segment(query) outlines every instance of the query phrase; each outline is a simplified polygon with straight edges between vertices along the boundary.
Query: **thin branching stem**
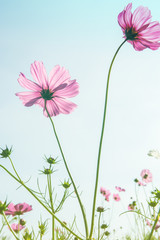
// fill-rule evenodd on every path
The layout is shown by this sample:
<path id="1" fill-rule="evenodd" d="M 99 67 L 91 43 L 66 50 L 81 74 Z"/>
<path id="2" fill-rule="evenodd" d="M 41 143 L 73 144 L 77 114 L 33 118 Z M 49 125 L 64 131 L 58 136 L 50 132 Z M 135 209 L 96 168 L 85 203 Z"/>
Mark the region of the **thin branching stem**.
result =
<path id="1" fill-rule="evenodd" d="M 26 186 L 23 182 L 18 179 L 9 171 L 2 165 L 0 165 L 1 168 L 5 170 L 8 174 L 20 184 L 36 199 L 53 217 L 54 215 L 54 217 L 62 226 L 63 227 L 77 238 L 80 240 L 84 240 L 76 234 L 65 225 L 52 211 L 46 207 L 44 203 L 31 191 L 31 189 Z"/>

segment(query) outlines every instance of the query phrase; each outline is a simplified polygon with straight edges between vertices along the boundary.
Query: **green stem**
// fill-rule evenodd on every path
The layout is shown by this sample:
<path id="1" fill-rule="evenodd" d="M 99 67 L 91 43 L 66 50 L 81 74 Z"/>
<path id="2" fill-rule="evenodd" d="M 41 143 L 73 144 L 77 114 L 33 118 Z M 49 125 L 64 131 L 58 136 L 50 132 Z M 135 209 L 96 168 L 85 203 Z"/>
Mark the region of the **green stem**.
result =
<path id="1" fill-rule="evenodd" d="M 8 226 L 14 237 L 18 240 L 19 240 L 19 239 L 14 232 L 11 227 L 8 221 L 4 212 L 2 212 L 4 218 Z"/>
<path id="2" fill-rule="evenodd" d="M 5 221 L 4 223 L 2 218 L 2 227 L 0 229 L 0 233 L 1 233 L 5 225 Z"/>
<path id="3" fill-rule="evenodd" d="M 116 52 L 111 62 L 108 74 L 107 81 L 106 91 L 105 100 L 104 109 L 103 120 L 101 134 L 99 146 L 98 157 L 97 164 L 96 177 L 95 186 L 93 202 L 92 215 L 91 226 L 90 235 L 89 239 L 91 239 L 93 232 L 94 223 L 95 209 L 96 201 L 97 191 L 98 183 L 99 173 L 100 161 L 102 145 L 104 131 L 106 116 L 107 105 L 108 97 L 109 84 L 110 76 L 111 71 L 113 63 L 120 49 L 127 40 L 126 38 L 119 47 Z"/>
<path id="4" fill-rule="evenodd" d="M 9 155 L 8 157 L 9 159 L 13 169 L 16 175 L 21 182 L 21 179 L 17 172 L 11 159 Z"/>
<path id="5" fill-rule="evenodd" d="M 153 226 L 150 234 L 148 238 L 148 240 L 151 240 L 153 233 L 155 229 L 155 228 L 160 216 L 160 209 L 159 209 L 156 219 Z"/>
<path id="6" fill-rule="evenodd" d="M 62 148 L 57 134 L 56 131 L 53 121 L 47 109 L 46 104 L 46 100 L 45 103 L 45 108 L 47 113 L 52 125 L 55 136 L 60 150 L 65 166 L 69 176 L 74 188 L 74 190 L 78 200 L 82 213 L 84 222 L 86 235 L 86 240 L 88 237 L 88 228 L 86 216 L 83 205 L 82 204 L 80 197 L 75 184 L 72 177 L 67 164 Z"/>
<path id="7" fill-rule="evenodd" d="M 138 217 L 137 215 L 135 219 L 137 222 L 136 226 L 137 224 L 137 228 L 138 232 L 137 230 L 139 238 L 141 238 L 141 235 L 143 226 L 141 220 L 142 218 L 140 217 L 144 215 L 142 214 L 143 215 L 139 214 L 138 213 Z M 139 208 L 140 214 L 141 212 L 141 205 L 138 198 L 137 185 L 135 182 L 135 191 L 136 199 L 137 207 Z"/>
<path id="8" fill-rule="evenodd" d="M 99 213 L 98 224 L 98 240 L 100 239 L 100 224 L 101 212 Z"/>
<path id="9" fill-rule="evenodd" d="M 100 240 L 102 240 L 105 234 L 105 232 L 104 232 L 101 237 Z"/>
<path id="10" fill-rule="evenodd" d="M 53 204 L 52 191 L 51 178 L 51 174 L 47 175 L 47 177 L 48 189 L 50 201 L 52 212 L 54 214 L 55 213 L 54 210 Z M 52 216 L 52 240 L 54 240 L 54 228 L 55 220 L 53 215 Z"/>
<path id="11" fill-rule="evenodd" d="M 51 212 L 53 211 L 49 211 L 51 210 L 47 208 L 43 202 L 41 202 L 41 200 L 27 187 L 23 182 L 18 179 L 9 171 L 2 165 L 0 165 L 1 169 L 2 168 L 13 178 L 27 190 L 40 204 L 53 216 L 54 216 L 54 218 L 68 231 L 72 233 L 70 234 L 72 234 L 76 237 L 81 240 L 83 240 L 82 238 L 77 235 L 64 224 L 60 219 L 56 217 L 56 215 Z"/>

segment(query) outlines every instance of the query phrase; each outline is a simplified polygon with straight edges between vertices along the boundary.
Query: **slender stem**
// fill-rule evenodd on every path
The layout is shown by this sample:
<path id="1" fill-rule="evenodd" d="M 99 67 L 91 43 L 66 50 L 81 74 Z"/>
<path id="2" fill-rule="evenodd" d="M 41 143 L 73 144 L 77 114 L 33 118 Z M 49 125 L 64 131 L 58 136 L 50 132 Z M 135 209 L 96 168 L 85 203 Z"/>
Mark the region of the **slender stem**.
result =
<path id="1" fill-rule="evenodd" d="M 98 240 L 100 239 L 100 222 L 101 216 L 101 212 L 99 213 L 98 224 Z"/>
<path id="2" fill-rule="evenodd" d="M 105 233 L 106 232 L 104 232 L 101 237 L 100 240 L 102 240 Z"/>
<path id="3" fill-rule="evenodd" d="M 86 235 L 86 240 L 88 237 L 88 228 L 86 216 L 83 205 L 82 204 L 80 197 L 75 184 L 70 172 L 65 158 L 60 142 L 57 134 L 56 131 L 53 121 L 48 111 L 46 105 L 46 101 L 45 104 L 45 108 L 47 113 L 52 125 L 56 139 L 61 153 L 65 166 L 69 176 L 74 188 L 74 190 L 78 200 L 82 213 L 84 222 Z"/>
<path id="4" fill-rule="evenodd" d="M 140 217 L 144 215 L 138 214 L 139 215 L 135 217 L 137 218 L 135 218 L 137 222 L 137 231 L 138 229 L 137 233 L 138 231 L 138 235 L 141 239 L 142 228 L 142 226 L 143 228 L 142 223 L 141 221 L 142 217 Z M 139 209 L 141 213 L 141 206 L 138 198 L 137 185 L 135 182 L 135 190 L 136 200 L 137 206 Z"/>
<path id="5" fill-rule="evenodd" d="M 160 209 L 159 209 L 156 219 L 153 226 L 150 234 L 148 238 L 148 240 L 151 240 L 153 233 L 155 229 L 155 228 L 160 216 Z"/>
<path id="6" fill-rule="evenodd" d="M 21 179 L 17 172 L 11 159 L 9 155 L 8 157 L 9 159 L 13 169 L 16 175 L 21 182 Z"/>
<path id="7" fill-rule="evenodd" d="M 14 232 L 11 227 L 8 221 L 4 212 L 2 212 L 4 218 L 8 226 L 14 237 L 18 240 L 19 240 L 19 239 Z"/>
<path id="8" fill-rule="evenodd" d="M 53 204 L 52 191 L 51 178 L 51 174 L 47 175 L 47 177 L 48 189 L 51 206 L 52 212 L 54 214 L 55 213 L 54 210 Z M 52 240 L 54 240 L 54 228 L 55 220 L 53 214 L 52 216 Z"/>
<path id="9" fill-rule="evenodd" d="M 41 201 L 31 190 L 31 189 L 26 186 L 23 182 L 18 179 L 9 171 L 2 165 L 0 165 L 1 169 L 2 168 L 13 178 L 27 190 L 40 204 L 53 216 L 54 216 L 55 219 L 68 231 L 76 237 L 81 240 L 84 240 L 76 234 L 70 229 L 57 217 L 56 216 L 56 215 L 51 212 L 53 211 L 49 211 L 51 210 L 47 208 L 43 202 L 41 202 Z"/>
<path id="10" fill-rule="evenodd" d="M 104 131 L 106 116 L 107 105 L 108 97 L 109 84 L 110 76 L 111 71 L 113 63 L 120 49 L 127 40 L 126 38 L 119 47 L 116 52 L 111 62 L 109 70 L 107 79 L 106 92 L 105 99 L 104 110 L 102 126 L 100 141 L 99 145 L 98 158 L 97 162 L 96 177 L 95 186 L 93 202 L 92 215 L 91 226 L 90 235 L 89 239 L 91 239 L 93 233 L 94 221 L 95 209 L 96 201 L 97 191 L 98 183 L 99 173 L 100 161 L 102 145 Z"/>

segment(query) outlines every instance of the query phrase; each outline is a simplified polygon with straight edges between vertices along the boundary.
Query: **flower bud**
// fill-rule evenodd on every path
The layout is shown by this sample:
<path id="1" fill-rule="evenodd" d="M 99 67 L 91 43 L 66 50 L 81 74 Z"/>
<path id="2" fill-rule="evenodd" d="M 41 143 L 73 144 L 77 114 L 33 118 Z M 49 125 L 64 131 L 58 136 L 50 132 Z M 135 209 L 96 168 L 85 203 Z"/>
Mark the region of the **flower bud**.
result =
<path id="1" fill-rule="evenodd" d="M 7 210 L 7 209 L 8 203 L 7 205 L 6 200 L 4 203 L 0 201 L 0 214 L 4 214 L 2 213 Z"/>
<path id="2" fill-rule="evenodd" d="M 48 168 L 50 169 L 44 168 L 44 171 L 41 172 L 47 175 L 52 174 L 53 173 L 53 169 Z"/>
<path id="3" fill-rule="evenodd" d="M 135 180 L 134 178 L 134 182 L 136 182 L 136 183 L 140 181 L 136 178 Z"/>
<path id="4" fill-rule="evenodd" d="M 1 158 L 8 158 L 10 155 L 12 151 L 12 146 L 9 150 L 8 148 L 7 145 L 5 149 L 2 149 L 1 147 L 2 152 L 0 154 Z"/>
<path id="5" fill-rule="evenodd" d="M 47 158 L 46 159 L 49 164 L 56 164 L 57 162 L 55 161 L 57 160 L 51 157 Z"/>
<path id="6" fill-rule="evenodd" d="M 26 223 L 27 222 L 22 219 L 20 219 L 19 224 L 23 226 L 26 224 Z"/>
<path id="7" fill-rule="evenodd" d="M 104 235 L 107 236 L 111 235 L 110 234 L 110 232 L 106 231 L 105 231 Z"/>
<path id="8" fill-rule="evenodd" d="M 101 229 L 105 229 L 109 226 L 106 224 L 102 224 L 101 227 Z"/>
<path id="9" fill-rule="evenodd" d="M 101 212 L 99 213 L 104 212 L 104 208 L 102 207 L 97 207 L 97 212 Z"/>
<path id="10" fill-rule="evenodd" d="M 38 222 L 39 231 L 42 237 L 46 232 L 47 230 L 47 220 L 43 222 L 41 221 L 43 220 L 39 221 Z"/>
<path id="11" fill-rule="evenodd" d="M 150 202 L 148 202 L 149 205 L 154 208 L 158 203 L 158 202 L 150 200 Z"/>
<path id="12" fill-rule="evenodd" d="M 69 180 L 67 181 L 64 180 L 64 183 L 62 183 L 62 186 L 66 189 L 70 187 L 71 183 L 69 183 Z"/>

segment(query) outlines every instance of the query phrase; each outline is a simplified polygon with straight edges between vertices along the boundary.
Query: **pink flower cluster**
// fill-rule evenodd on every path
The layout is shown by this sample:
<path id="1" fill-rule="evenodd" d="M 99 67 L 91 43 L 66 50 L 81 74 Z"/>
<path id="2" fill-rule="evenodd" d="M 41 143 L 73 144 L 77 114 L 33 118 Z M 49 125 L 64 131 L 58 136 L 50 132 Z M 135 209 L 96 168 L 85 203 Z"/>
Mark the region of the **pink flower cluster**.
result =
<path id="1" fill-rule="evenodd" d="M 5 215 L 17 216 L 18 215 L 23 215 L 23 214 L 32 210 L 32 206 L 27 204 L 28 203 L 20 203 L 15 205 L 12 203 L 11 202 L 8 206 L 6 212 L 5 210 Z M 17 233 L 23 229 L 24 227 L 25 229 L 25 221 L 22 219 L 21 218 L 18 224 L 15 223 L 11 224 L 11 228 Z"/>
<path id="2" fill-rule="evenodd" d="M 141 175 L 142 180 L 140 181 L 137 179 L 133 180 L 139 185 L 137 186 L 146 186 L 147 183 L 152 182 L 153 176 L 152 178 L 152 174 L 149 169 L 143 169 L 141 172 L 140 177 Z M 136 202 L 134 200 L 132 203 L 128 205 L 128 210 L 130 211 L 134 210 L 135 206 L 136 206 Z"/>
<path id="3" fill-rule="evenodd" d="M 106 188 L 101 187 L 100 189 L 100 193 L 105 197 L 105 200 L 109 202 L 109 198 L 111 195 L 111 194 L 110 190 L 104 189 Z M 118 193 L 113 193 L 113 199 L 118 202 L 119 200 L 120 202 L 120 197 Z M 115 186 L 117 187 L 114 188 L 119 192 L 125 192 L 125 189 L 124 189 L 120 187 Z"/>

